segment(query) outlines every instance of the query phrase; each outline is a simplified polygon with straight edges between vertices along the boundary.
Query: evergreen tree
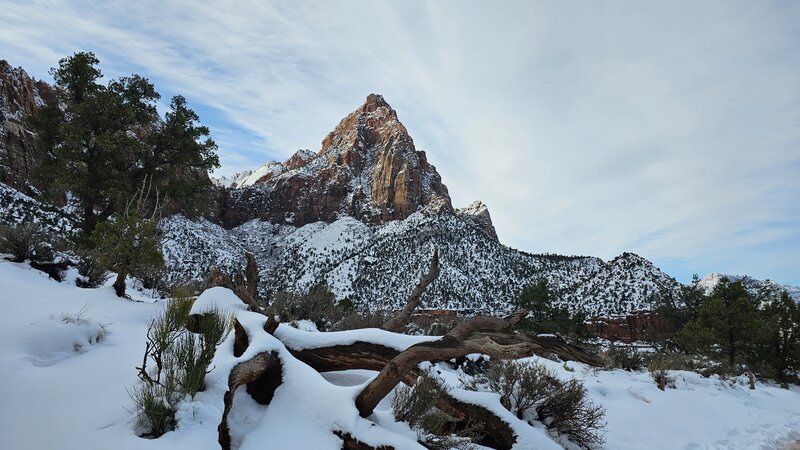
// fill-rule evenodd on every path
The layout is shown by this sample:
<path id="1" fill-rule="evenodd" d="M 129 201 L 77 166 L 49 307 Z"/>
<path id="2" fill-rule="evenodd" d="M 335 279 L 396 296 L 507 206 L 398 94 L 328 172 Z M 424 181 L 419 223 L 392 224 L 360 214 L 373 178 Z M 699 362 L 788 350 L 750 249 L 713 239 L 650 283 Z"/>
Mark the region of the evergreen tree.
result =
<path id="1" fill-rule="evenodd" d="M 185 98 L 181 96 L 176 96 L 171 99 L 170 111 L 166 113 L 163 126 L 148 136 L 151 151 L 144 159 L 142 175 L 154 179 L 156 185 L 165 187 L 167 195 L 186 213 L 195 214 L 209 198 L 213 190 L 213 186 L 206 172 L 219 166 L 216 143 L 208 137 L 210 133 L 208 128 L 198 124 L 199 116 L 187 106 Z"/>
<path id="2" fill-rule="evenodd" d="M 138 210 L 133 210 L 115 220 L 100 223 L 92 233 L 91 239 L 95 246 L 95 251 L 101 264 L 108 269 L 117 273 L 114 285 L 115 292 L 120 297 L 126 297 L 126 287 L 125 282 L 127 275 L 138 271 L 153 270 L 163 267 L 164 262 L 161 250 L 161 235 L 155 219 L 144 217 Z"/>
<path id="3" fill-rule="evenodd" d="M 784 291 L 779 299 L 765 305 L 761 315 L 760 329 L 763 333 L 763 343 L 761 359 L 774 369 L 776 378 L 780 381 L 787 381 L 791 373 L 800 370 L 800 306 Z"/>
<path id="4" fill-rule="evenodd" d="M 689 285 L 681 285 L 681 291 L 680 298 L 676 299 L 669 295 L 664 295 L 656 294 L 650 303 L 654 305 L 654 311 L 662 316 L 666 323 L 668 328 L 674 332 L 682 329 L 689 323 L 697 321 L 699 317 L 701 309 L 707 298 L 704 289 L 699 286 L 699 277 L 694 273 L 692 281 Z"/>
<path id="5" fill-rule="evenodd" d="M 524 330 L 536 333 L 558 333 L 572 337 L 582 338 L 588 334 L 585 322 L 585 313 L 577 313 L 572 315 L 566 307 L 560 307 L 553 304 L 554 296 L 548 285 L 547 278 L 541 278 L 532 284 L 523 287 L 516 303 L 516 307 L 528 309 L 530 314 L 524 319 L 520 326 Z"/>
<path id="6" fill-rule="evenodd" d="M 708 330 L 713 337 L 713 341 L 727 358 L 729 366 L 733 367 L 737 358 L 745 352 L 752 343 L 753 337 L 757 331 L 757 313 L 756 304 L 740 281 L 732 282 L 727 278 L 723 278 L 714 289 L 708 300 L 704 303 L 699 312 L 700 323 Z"/>
<path id="7" fill-rule="evenodd" d="M 81 52 L 60 60 L 59 67 L 51 69 L 58 101 L 40 108 L 29 119 L 29 125 L 37 134 L 37 144 L 43 157 L 38 179 L 49 194 L 58 195 L 68 192 L 76 203 L 82 218 L 81 226 L 84 236 L 89 236 L 97 225 L 120 211 L 125 201 L 145 177 L 151 177 L 162 191 L 168 194 L 193 192 L 202 184 L 208 184 L 208 176 L 201 172 L 218 166 L 215 144 L 210 139 L 200 140 L 209 134 L 207 128 L 194 125 L 198 118 L 187 106 L 181 96 L 173 99 L 171 111 L 163 123 L 154 105 L 160 97 L 151 82 L 137 75 L 113 80 L 104 85 L 99 82 L 103 74 L 98 67 L 99 61 L 94 54 Z"/>

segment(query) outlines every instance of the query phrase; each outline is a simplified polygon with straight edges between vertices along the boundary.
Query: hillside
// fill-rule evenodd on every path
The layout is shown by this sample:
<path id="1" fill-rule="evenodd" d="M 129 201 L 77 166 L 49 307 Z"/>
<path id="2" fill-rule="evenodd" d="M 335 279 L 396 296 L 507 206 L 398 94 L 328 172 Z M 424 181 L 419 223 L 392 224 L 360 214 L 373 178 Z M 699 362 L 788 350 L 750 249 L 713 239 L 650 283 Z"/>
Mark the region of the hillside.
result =
<path id="1" fill-rule="evenodd" d="M 218 265 L 231 270 L 244 266 L 243 251 L 253 251 L 262 269 L 262 289 L 270 295 L 280 289 L 303 290 L 318 282 L 326 282 L 340 298 L 350 298 L 363 308 L 398 309 L 424 272 L 435 247 L 440 251 L 441 274 L 424 295 L 422 307 L 430 309 L 453 309 L 468 313 L 486 313 L 499 314 L 509 311 L 521 287 L 541 277 L 547 278 L 562 304 L 573 310 L 584 310 L 591 315 L 616 315 L 639 309 L 647 309 L 651 294 L 676 292 L 678 283 L 638 256 L 627 253 L 607 263 L 598 258 L 528 254 L 500 244 L 471 224 L 452 214 L 426 215 L 417 212 L 404 220 L 371 226 L 347 216 L 330 224 L 317 222 L 298 228 L 259 221 L 252 221 L 228 231 L 207 221 L 193 222 L 177 215 L 164 220 L 161 225 L 168 233 L 164 247 L 170 271 L 176 273 L 174 281 L 197 279 L 209 265 Z"/>

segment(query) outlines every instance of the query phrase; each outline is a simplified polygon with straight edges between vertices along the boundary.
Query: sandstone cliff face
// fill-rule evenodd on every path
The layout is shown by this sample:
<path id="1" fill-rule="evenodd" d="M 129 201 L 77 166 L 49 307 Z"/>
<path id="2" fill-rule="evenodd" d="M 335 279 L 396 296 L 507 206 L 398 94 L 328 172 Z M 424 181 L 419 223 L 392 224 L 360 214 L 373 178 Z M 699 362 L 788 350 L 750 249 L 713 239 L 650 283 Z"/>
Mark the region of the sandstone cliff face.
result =
<path id="1" fill-rule="evenodd" d="M 53 90 L 47 83 L 40 81 L 34 81 L 22 68 L 13 68 L 4 60 L 0 60 L 0 181 L 22 191 L 30 191 L 30 177 L 38 162 L 39 158 L 35 149 L 35 135 L 24 127 L 24 118 L 49 101 L 54 101 L 55 97 Z"/>
<path id="2" fill-rule="evenodd" d="M 226 227 L 232 227 L 254 218 L 268 220 L 274 223 L 291 223 L 298 226 L 318 221 L 332 222 L 346 214 L 368 223 L 379 223 L 402 219 L 420 210 L 453 212 L 448 192 L 434 166 L 428 163 L 425 153 L 417 150 L 406 129 L 398 119 L 396 113 L 380 95 L 371 94 L 361 107 L 343 119 L 335 129 L 324 139 L 320 150 L 315 154 L 307 150 L 301 150 L 283 163 L 268 162 L 257 170 L 235 177 L 230 189 L 223 190 L 219 218 Z"/>

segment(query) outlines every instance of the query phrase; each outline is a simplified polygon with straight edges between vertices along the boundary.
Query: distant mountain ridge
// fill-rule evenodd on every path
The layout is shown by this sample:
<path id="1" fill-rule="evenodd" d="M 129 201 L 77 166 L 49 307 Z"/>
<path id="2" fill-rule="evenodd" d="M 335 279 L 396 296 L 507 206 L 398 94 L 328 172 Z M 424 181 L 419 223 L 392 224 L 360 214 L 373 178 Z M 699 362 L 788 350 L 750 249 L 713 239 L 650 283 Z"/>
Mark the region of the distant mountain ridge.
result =
<path id="1" fill-rule="evenodd" d="M 649 308 L 655 295 L 678 295 L 679 283 L 636 254 L 626 253 L 608 262 L 592 257 L 529 254 L 500 244 L 474 225 L 453 214 L 426 214 L 418 212 L 405 219 L 377 225 L 369 225 L 350 217 L 343 217 L 332 223 L 317 222 L 300 227 L 254 220 L 229 230 L 207 221 L 193 222 L 178 215 L 165 219 L 161 227 L 166 231 L 165 256 L 174 281 L 197 279 L 209 265 L 216 264 L 228 270 L 239 269 L 244 265 L 244 251 L 253 251 L 262 270 L 262 290 L 270 295 L 281 289 L 302 291 L 319 282 L 327 283 L 339 298 L 350 298 L 363 307 L 371 309 L 398 309 L 426 270 L 434 249 L 439 249 L 441 274 L 423 296 L 422 308 L 459 310 L 464 313 L 502 314 L 511 310 L 521 287 L 542 277 L 547 278 L 558 302 L 574 311 L 582 310 L 593 316 L 614 316 Z"/>
<path id="2" fill-rule="evenodd" d="M 724 274 L 712 272 L 700 279 L 697 284 L 709 295 L 716 286 L 724 277 L 732 281 L 741 281 L 750 294 L 758 298 L 766 298 L 773 297 L 783 291 L 786 291 L 795 301 L 800 301 L 800 286 L 783 285 L 768 279 L 762 280 L 758 280 L 748 276 Z"/>

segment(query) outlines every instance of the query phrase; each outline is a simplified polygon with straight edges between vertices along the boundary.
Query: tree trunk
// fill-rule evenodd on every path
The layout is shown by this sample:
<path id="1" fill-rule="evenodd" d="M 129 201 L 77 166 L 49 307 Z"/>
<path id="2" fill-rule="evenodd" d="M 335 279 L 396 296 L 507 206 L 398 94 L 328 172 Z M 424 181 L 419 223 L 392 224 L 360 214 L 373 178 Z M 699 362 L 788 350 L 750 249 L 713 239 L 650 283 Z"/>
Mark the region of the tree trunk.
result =
<path id="1" fill-rule="evenodd" d="M 119 297 L 126 298 L 126 285 L 125 283 L 127 275 L 127 268 L 120 268 L 119 272 L 113 285 L 116 295 Z"/>
<path id="2" fill-rule="evenodd" d="M 410 320 L 412 314 L 418 306 L 422 296 L 427 288 L 439 275 L 439 264 L 438 249 L 434 251 L 428 273 L 422 278 L 410 295 L 408 300 L 403 310 L 395 317 L 387 321 L 382 328 L 385 330 L 399 332 L 407 325 Z"/>
<path id="3" fill-rule="evenodd" d="M 416 369 L 417 365 L 423 361 L 440 362 L 474 353 L 486 354 L 495 359 L 513 359 L 532 355 L 536 345 L 530 342 L 524 342 L 505 345 L 497 343 L 489 336 L 470 337 L 475 333 L 484 332 L 512 332 L 515 325 L 527 314 L 527 310 L 522 310 L 503 319 L 491 317 L 479 316 L 457 326 L 438 341 L 415 344 L 399 354 L 383 367 L 379 375 L 360 392 L 356 399 L 356 405 L 362 418 L 372 414 L 377 405 L 403 378 L 411 370 Z"/>

